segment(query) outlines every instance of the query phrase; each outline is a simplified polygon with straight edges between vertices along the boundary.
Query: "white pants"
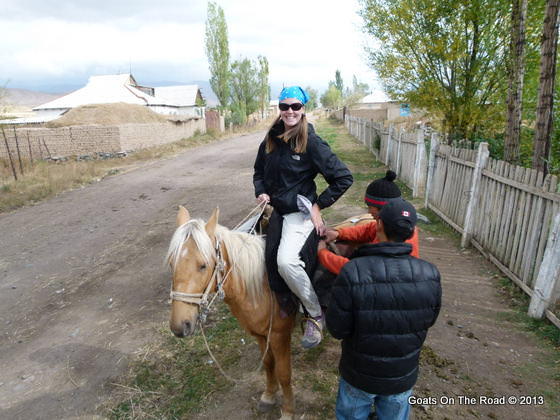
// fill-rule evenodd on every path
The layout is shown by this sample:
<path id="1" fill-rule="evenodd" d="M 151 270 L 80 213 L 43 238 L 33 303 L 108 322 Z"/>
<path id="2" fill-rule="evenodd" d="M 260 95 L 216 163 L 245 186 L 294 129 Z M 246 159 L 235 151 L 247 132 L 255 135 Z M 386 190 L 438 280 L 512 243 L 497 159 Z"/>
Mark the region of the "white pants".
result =
<path id="1" fill-rule="evenodd" d="M 312 221 L 301 212 L 295 212 L 283 216 L 282 234 L 277 255 L 277 259 L 278 271 L 290 289 L 299 299 L 311 317 L 319 317 L 322 313 L 321 308 L 316 294 L 313 288 L 310 280 L 305 270 L 305 263 L 300 259 L 299 254 L 310 233 L 314 228 Z"/>

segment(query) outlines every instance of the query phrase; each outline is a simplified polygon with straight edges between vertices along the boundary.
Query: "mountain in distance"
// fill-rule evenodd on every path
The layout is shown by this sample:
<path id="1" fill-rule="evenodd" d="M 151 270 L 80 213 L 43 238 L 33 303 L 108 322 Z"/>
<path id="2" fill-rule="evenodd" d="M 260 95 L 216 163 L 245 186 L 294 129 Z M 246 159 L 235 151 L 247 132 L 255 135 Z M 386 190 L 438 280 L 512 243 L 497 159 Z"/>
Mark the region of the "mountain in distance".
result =
<path id="1" fill-rule="evenodd" d="M 7 88 L 3 90 L 5 95 L 1 100 L 5 105 L 16 107 L 32 108 L 53 100 L 64 95 L 69 92 L 63 93 L 55 93 L 38 91 L 18 88 Z"/>
<path id="2" fill-rule="evenodd" d="M 2 104 L 14 107 L 21 107 L 31 109 L 35 107 L 51 101 L 67 94 L 84 86 L 80 86 L 75 89 L 71 88 L 64 92 L 54 93 L 49 91 L 35 90 L 19 88 L 4 88 L 4 98 L 0 97 L 0 105 Z M 209 81 L 195 81 L 187 83 L 183 82 L 161 81 L 157 82 L 151 82 L 139 83 L 144 86 L 156 87 L 195 84 L 199 86 L 203 97 L 205 99 L 207 106 L 211 108 L 217 106 L 218 100 L 211 88 Z"/>

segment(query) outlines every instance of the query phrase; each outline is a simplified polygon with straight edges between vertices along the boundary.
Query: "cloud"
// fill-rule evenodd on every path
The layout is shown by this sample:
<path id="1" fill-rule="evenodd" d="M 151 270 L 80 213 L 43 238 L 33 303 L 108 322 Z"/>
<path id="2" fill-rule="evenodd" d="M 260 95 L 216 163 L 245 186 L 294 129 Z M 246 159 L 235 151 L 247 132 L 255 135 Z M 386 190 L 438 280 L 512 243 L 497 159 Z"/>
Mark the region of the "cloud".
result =
<path id="1" fill-rule="evenodd" d="M 178 0 L 160 0 L 156 2 L 151 0 L 10 0 L 3 0 L 3 16 L 11 20 L 27 22 L 37 19 L 50 18 L 58 20 L 80 23 L 126 21 L 126 20 L 151 22 L 196 23 L 200 21 L 198 17 L 206 15 L 206 1 Z"/>
<path id="2" fill-rule="evenodd" d="M 165 80 L 183 82 L 209 79 L 210 75 L 204 49 L 204 40 L 207 2 L 202 0 L 138 0 L 134 1 L 86 0 L 7 0 L 0 21 L 0 37 L 5 41 L 0 53 L 0 84 L 10 81 L 7 87 L 22 87 L 25 83 L 60 84 L 65 83 L 83 84 L 92 74 L 112 74 L 132 71 L 139 84 Z M 346 85 L 351 85 L 353 75 L 373 88 L 375 84 L 375 74 L 364 64 L 363 37 L 359 29 L 360 20 L 356 13 L 358 1 L 310 0 L 292 4 L 262 0 L 217 0 L 218 5 L 223 8 L 227 24 L 231 59 L 248 58 L 255 61 L 260 54 L 268 58 L 271 85 L 299 84 L 323 91 L 334 78 L 336 69 L 340 70 Z"/>

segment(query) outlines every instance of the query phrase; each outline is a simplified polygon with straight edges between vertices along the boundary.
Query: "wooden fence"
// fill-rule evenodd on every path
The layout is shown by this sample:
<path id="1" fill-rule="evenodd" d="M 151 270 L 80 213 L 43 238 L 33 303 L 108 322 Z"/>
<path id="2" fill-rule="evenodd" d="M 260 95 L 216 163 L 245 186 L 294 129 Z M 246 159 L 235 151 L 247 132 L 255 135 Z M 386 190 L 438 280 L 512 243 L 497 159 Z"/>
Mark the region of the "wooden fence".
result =
<path id="1" fill-rule="evenodd" d="M 425 192 L 427 169 L 427 157 L 423 130 L 417 130 L 414 134 L 403 131 L 396 131 L 391 125 L 387 130 L 383 125 L 372 120 L 367 120 L 346 114 L 345 123 L 351 134 L 368 147 L 371 152 L 381 161 L 396 173 L 401 181 L 411 188 L 413 192 L 413 197 L 423 197 Z"/>
<path id="2" fill-rule="evenodd" d="M 377 123 L 347 116 L 345 122 L 350 132 L 369 148 L 379 160 L 397 172 L 399 178 L 412 188 L 414 197 L 424 196 L 426 206 L 462 235 L 462 246 L 474 246 L 527 294 L 532 298 L 528 313 L 537 319 L 545 315 L 560 329 L 560 278 L 560 196 L 557 176 L 546 176 L 534 170 L 513 165 L 489 158 L 487 143 L 480 143 L 477 150 L 440 144 L 437 133 L 431 134 L 429 161 L 425 158 L 424 133 L 393 133 L 392 128 L 386 129 Z M 420 186 L 425 181 L 425 189 Z"/>

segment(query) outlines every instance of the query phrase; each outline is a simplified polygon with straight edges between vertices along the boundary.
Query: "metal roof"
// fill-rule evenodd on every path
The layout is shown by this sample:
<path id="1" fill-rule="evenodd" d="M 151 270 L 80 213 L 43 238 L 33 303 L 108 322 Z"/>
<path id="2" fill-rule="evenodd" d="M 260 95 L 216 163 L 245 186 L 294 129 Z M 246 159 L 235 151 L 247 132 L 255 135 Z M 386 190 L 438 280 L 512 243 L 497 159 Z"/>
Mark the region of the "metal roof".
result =
<path id="1" fill-rule="evenodd" d="M 389 99 L 386 94 L 382 91 L 378 90 L 374 91 L 370 94 L 364 97 L 360 102 L 365 104 L 370 103 L 382 103 L 389 102 Z"/>
<path id="2" fill-rule="evenodd" d="M 181 85 L 177 86 L 159 87 L 154 88 L 154 97 L 150 99 L 150 104 L 156 105 L 161 105 L 176 106 L 180 107 L 185 106 L 192 106 L 196 105 L 196 101 L 199 90 L 198 85 Z"/>
<path id="3" fill-rule="evenodd" d="M 53 109 L 64 109 L 73 108 L 84 105 L 122 102 L 131 104 L 148 105 L 179 106 L 195 106 L 198 89 L 198 85 L 185 85 L 154 88 L 155 96 L 150 95 L 137 88 L 138 85 L 131 74 L 91 76 L 86 86 L 59 98 L 33 108 L 34 111 Z"/>

